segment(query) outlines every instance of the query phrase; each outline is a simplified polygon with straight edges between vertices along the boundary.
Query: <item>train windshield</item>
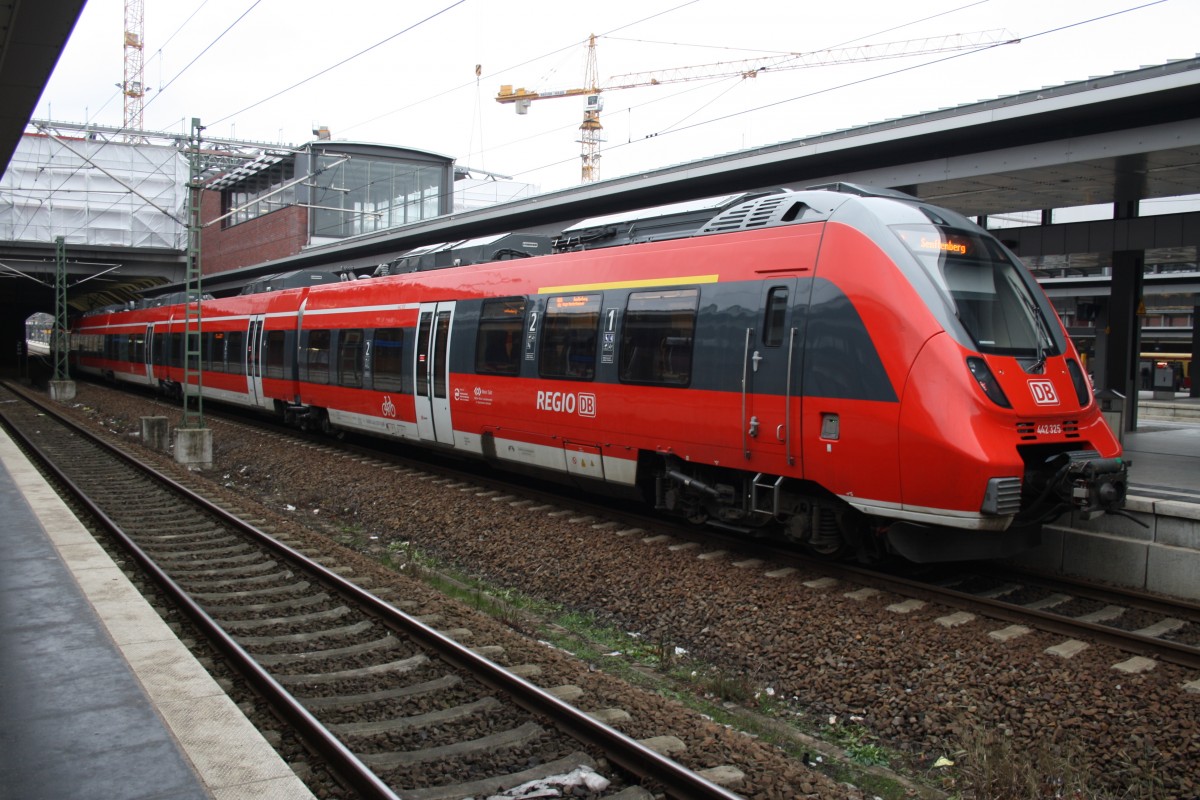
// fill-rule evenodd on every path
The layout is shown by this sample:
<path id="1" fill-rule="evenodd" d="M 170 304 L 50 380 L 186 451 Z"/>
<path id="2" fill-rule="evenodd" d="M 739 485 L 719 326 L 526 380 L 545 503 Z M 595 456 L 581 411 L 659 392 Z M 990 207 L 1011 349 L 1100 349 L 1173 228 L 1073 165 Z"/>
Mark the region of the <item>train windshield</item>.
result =
<path id="1" fill-rule="evenodd" d="M 1022 270 L 992 238 L 975 233 L 934 225 L 900 225 L 892 228 L 933 280 L 944 292 L 960 321 L 972 338 L 980 352 L 1041 358 L 1059 354 L 1059 350 L 1033 289 Z"/>

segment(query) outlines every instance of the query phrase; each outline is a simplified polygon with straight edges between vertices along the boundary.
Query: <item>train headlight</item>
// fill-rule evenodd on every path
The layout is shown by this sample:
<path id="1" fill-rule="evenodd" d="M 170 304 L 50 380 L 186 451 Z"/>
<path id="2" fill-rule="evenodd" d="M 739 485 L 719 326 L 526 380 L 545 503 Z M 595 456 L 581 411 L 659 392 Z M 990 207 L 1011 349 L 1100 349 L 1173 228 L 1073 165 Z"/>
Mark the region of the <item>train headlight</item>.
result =
<path id="1" fill-rule="evenodd" d="M 995 379 L 990 369 L 982 358 L 969 356 L 966 360 L 967 367 L 986 395 L 999 406 L 1005 408 L 1012 408 L 1010 403 Z"/>

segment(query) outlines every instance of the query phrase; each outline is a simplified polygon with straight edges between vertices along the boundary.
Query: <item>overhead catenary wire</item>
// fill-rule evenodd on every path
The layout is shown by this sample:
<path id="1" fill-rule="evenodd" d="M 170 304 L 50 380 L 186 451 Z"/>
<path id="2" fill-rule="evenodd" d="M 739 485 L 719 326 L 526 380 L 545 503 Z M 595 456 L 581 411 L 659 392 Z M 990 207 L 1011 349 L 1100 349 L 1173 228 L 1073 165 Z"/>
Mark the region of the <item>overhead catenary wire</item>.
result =
<path id="1" fill-rule="evenodd" d="M 382 40 L 315 73 L 265 98 L 237 111 L 215 120 L 212 124 L 218 124 L 272 100 L 340 67 L 417 28 L 444 14 L 467 1 L 457 0 L 456 1 L 398 32 L 391 35 Z"/>
<path id="2" fill-rule="evenodd" d="M 610 146 L 606 149 L 608 153 L 642 143 L 646 140 L 691 130 L 789 104 L 798 101 L 845 89 L 957 59 L 992 50 L 1008 42 L 1000 42 L 973 49 L 954 53 L 917 64 L 890 70 L 874 75 L 846 82 L 690 124 L 662 130 Z M 1169 0 L 1152 0 L 1148 2 L 1048 29 L 1033 34 L 1021 36 L 1022 41 L 1027 41 L 1163 4 Z M 514 177 L 528 174 L 578 161 L 576 156 L 557 160 L 525 169 L 511 171 Z M 903 26 L 897 26 L 886 30 L 891 31 Z"/>
<path id="3" fill-rule="evenodd" d="M 383 113 L 366 120 L 349 125 L 344 129 L 352 130 L 427 103 L 444 98 L 449 95 L 476 85 L 472 80 L 450 88 Z M 553 56 L 574 50 L 589 41 L 585 38 L 573 41 L 568 44 L 514 64 L 506 66 L 483 75 L 483 79 L 492 80 L 508 72 Z M 675 12 L 701 1 L 699 0 L 687 0 L 687 1 L 667 9 L 619 26 L 600 36 L 606 36 L 612 33 L 647 22 L 661 16 Z"/>

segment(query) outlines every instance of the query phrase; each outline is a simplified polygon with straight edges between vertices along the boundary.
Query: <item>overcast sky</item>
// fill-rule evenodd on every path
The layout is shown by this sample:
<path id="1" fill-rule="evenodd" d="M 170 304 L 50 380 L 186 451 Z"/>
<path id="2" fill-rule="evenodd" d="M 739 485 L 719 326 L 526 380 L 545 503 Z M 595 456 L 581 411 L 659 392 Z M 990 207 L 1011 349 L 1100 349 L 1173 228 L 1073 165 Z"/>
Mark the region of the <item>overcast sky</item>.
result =
<path id="1" fill-rule="evenodd" d="M 853 47 L 1003 29 L 1021 42 L 987 49 L 764 73 L 753 80 L 726 79 L 608 91 L 604 96 L 601 178 L 610 178 L 718 154 L 1198 55 L 1200 0 L 915 0 L 843 0 L 827 3 L 769 0 L 738 4 L 723 0 L 408 0 L 144 0 L 145 129 L 185 133 L 193 116 L 206 125 L 208 135 L 286 144 L 307 142 L 318 124 L 330 127 L 333 138 L 400 145 L 447 154 L 465 165 L 513 176 L 548 191 L 580 182 L 578 131 L 585 103 L 580 97 L 535 101 L 525 117 L 493 100 L 502 83 L 543 91 L 583 87 L 587 35 L 596 33 L 600 85 L 619 74 L 830 49 L 843 56 Z M 124 0 L 89 0 L 35 113 L 37 118 L 118 126 L 123 122 Z"/>

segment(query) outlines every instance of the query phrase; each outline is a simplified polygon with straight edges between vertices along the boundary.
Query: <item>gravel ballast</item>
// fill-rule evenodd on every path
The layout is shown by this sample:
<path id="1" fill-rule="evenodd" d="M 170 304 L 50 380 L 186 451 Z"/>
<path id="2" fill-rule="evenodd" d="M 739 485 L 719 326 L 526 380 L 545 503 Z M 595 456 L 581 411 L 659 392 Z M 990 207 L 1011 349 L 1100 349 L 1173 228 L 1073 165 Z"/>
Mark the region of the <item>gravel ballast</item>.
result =
<path id="1" fill-rule="evenodd" d="M 516 507 L 430 480 L 403 474 L 212 419 L 214 465 L 200 476 L 234 494 L 354 547 L 367 562 L 412 546 L 467 574 L 598 617 L 745 683 L 755 695 L 746 704 L 798 721 L 807 731 L 823 731 L 838 743 L 869 741 L 889 753 L 891 765 L 964 797 L 993 797 L 982 784 L 1001 780 L 988 769 L 1021 772 L 1044 786 L 1026 797 L 1195 797 L 1200 791 L 1200 694 L 1183 688 L 1200 677 L 1168 663 L 1134 675 L 1113 668 L 1131 655 L 1097 644 L 1068 659 L 1045 652 L 1062 638 L 1040 631 L 1002 641 L 988 636 L 1007 623 L 979 618 L 949 628 L 940 620 L 954 610 L 930 605 L 903 613 L 888 608 L 906 598 L 884 593 L 850 594 L 860 587 L 825 581 L 816 572 L 767 577 L 771 565 L 734 567 L 740 557 L 698 558 L 701 549 L 676 549 L 561 516 Z M 709 762 L 693 766 L 737 765 L 748 777 L 734 790 L 756 798 L 864 796 L 760 741 L 696 718 L 687 744 Z M 691 712 L 657 695 L 642 692 L 564 656 L 537 681 L 546 686 L 588 682 L 589 704 L 626 706 L 634 718 L 621 729 L 639 739 L 671 731 Z M 136 436 L 141 416 L 172 414 L 146 398 L 83 383 L 68 409 L 126 439 Z M 529 658 L 545 664 L 548 648 L 527 638 Z M 463 625 L 477 630 L 490 622 L 472 618 Z"/>

